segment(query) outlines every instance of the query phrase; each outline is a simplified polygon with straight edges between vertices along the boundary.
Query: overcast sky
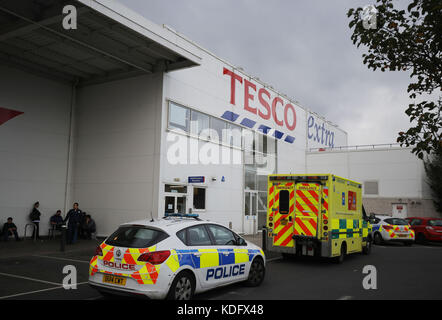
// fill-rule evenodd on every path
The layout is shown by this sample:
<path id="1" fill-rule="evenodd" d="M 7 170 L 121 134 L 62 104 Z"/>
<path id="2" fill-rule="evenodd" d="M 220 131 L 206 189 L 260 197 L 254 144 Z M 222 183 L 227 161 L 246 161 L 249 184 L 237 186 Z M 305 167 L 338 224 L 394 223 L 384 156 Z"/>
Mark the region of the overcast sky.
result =
<path id="1" fill-rule="evenodd" d="M 344 0 L 329 1 L 307 0 L 118 0 L 157 24 L 166 24 L 217 55 L 237 66 L 243 67 L 247 73 L 258 77 L 275 88 L 300 102 L 304 106 L 322 115 L 348 132 L 350 145 L 391 143 L 396 141 L 398 131 L 408 130 L 409 122 L 404 112 L 410 102 L 406 90 L 409 80 L 408 74 L 403 72 L 392 72 L 370 71 L 362 62 L 363 48 L 357 49 L 350 40 L 351 32 L 348 26 L 349 20 L 346 15 L 349 8 L 371 4 L 376 1 Z"/>

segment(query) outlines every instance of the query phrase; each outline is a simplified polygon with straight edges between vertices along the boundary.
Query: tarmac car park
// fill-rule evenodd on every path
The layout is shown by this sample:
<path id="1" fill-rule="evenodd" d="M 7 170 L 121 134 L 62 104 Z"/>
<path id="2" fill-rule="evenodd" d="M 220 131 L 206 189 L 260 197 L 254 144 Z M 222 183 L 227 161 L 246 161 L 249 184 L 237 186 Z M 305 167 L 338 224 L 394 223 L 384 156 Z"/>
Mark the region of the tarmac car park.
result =
<path id="1" fill-rule="evenodd" d="M 415 239 L 415 234 L 414 232 L 408 223 L 407 220 L 384 215 L 377 215 L 371 218 L 372 230 L 373 238 L 375 244 L 379 245 L 385 242 L 401 242 L 407 246 L 411 246 Z"/>
<path id="2" fill-rule="evenodd" d="M 241 281 L 250 286 L 259 286 L 265 277 L 265 259 L 264 252 L 257 246 L 246 241 L 230 230 L 219 224 L 198 219 L 196 215 L 171 215 L 157 221 L 151 220 L 146 220 L 123 224 L 96 249 L 95 256 L 90 260 L 89 279 L 89 284 L 104 295 L 143 295 L 149 298 L 160 299 L 166 298 L 181 300 L 191 299 L 194 294 L 218 287 Z"/>

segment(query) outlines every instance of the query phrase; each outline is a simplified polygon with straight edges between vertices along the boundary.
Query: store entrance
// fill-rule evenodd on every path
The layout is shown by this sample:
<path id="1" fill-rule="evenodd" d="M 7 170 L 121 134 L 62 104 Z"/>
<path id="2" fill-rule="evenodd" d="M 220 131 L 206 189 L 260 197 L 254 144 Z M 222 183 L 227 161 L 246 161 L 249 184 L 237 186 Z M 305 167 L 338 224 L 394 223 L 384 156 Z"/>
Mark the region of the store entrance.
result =
<path id="1" fill-rule="evenodd" d="M 166 213 L 170 214 L 177 213 L 185 214 L 187 209 L 187 186 L 177 185 L 171 185 L 165 184 L 165 204 L 164 208 Z"/>
<path id="2" fill-rule="evenodd" d="M 258 204 L 258 191 L 245 190 L 244 195 L 244 234 L 256 234 L 258 230 L 257 212 Z"/>

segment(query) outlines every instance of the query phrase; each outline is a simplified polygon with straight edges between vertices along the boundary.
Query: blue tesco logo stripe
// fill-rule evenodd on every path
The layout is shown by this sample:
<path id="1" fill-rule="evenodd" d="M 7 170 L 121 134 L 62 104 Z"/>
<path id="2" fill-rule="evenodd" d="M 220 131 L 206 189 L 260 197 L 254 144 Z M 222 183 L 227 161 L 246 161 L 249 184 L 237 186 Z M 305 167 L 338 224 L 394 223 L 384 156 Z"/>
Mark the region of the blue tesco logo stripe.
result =
<path id="1" fill-rule="evenodd" d="M 274 137 L 279 140 L 283 139 L 284 135 L 285 135 L 284 132 L 272 129 L 272 128 L 262 124 L 261 123 L 256 130 L 266 135 L 270 135 L 270 134 Z M 240 115 L 235 113 L 231 111 L 225 111 L 221 118 L 231 122 L 236 122 L 240 117 Z M 253 129 L 257 123 L 257 122 L 248 118 L 243 118 L 240 123 L 242 125 L 250 129 Z M 292 144 L 295 142 L 296 138 L 292 136 L 288 135 L 287 134 L 284 140 L 284 141 L 288 143 Z"/>
<path id="2" fill-rule="evenodd" d="M 241 123 L 241 125 L 243 125 L 249 128 L 253 128 L 256 124 L 256 122 L 250 119 L 246 118 L 244 118 Z"/>
<path id="3" fill-rule="evenodd" d="M 226 111 L 221 117 L 226 120 L 233 122 L 234 122 L 238 119 L 239 115 L 234 113 L 230 111 Z"/>

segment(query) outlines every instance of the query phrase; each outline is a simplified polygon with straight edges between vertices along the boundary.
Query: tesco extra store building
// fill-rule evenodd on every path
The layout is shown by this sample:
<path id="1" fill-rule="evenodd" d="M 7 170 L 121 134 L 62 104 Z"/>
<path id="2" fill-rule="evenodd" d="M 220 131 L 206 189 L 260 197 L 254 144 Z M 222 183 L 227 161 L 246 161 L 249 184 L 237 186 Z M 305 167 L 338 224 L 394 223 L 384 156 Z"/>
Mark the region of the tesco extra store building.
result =
<path id="1" fill-rule="evenodd" d="M 121 223 L 139 219 L 163 216 L 165 212 L 196 212 L 204 219 L 220 222 L 240 233 L 254 234 L 265 222 L 266 209 L 267 175 L 273 173 L 307 173 L 306 151 L 315 148 L 347 145 L 347 133 L 273 88 L 207 51 L 167 27 L 160 27 L 113 1 L 97 0 L 69 1 L 78 11 L 78 29 L 66 30 L 61 26 L 65 1 L 52 0 L 43 9 L 43 14 L 33 18 L 33 3 L 21 4 L 11 1 L 0 5 L 1 23 L 18 28 L 0 36 L 0 162 L 0 197 L 1 223 L 9 216 L 13 216 L 21 235 L 33 202 L 39 201 L 42 214 L 41 233 L 45 234 L 44 222 L 59 208 L 65 214 L 75 201 L 96 220 L 99 235 L 108 235 Z"/>

